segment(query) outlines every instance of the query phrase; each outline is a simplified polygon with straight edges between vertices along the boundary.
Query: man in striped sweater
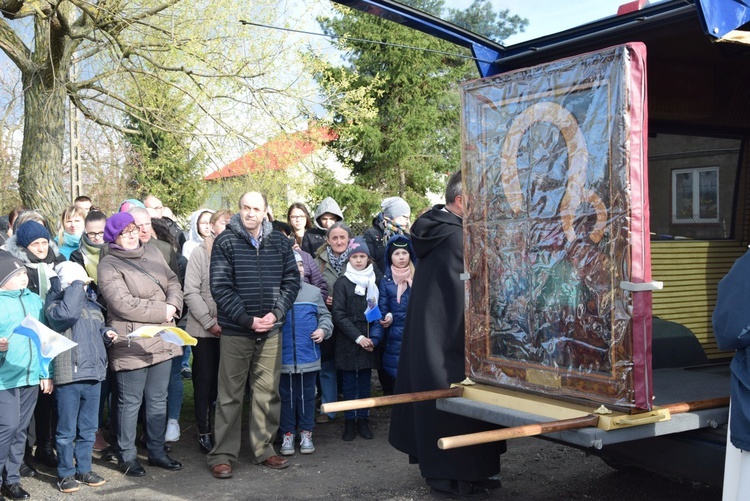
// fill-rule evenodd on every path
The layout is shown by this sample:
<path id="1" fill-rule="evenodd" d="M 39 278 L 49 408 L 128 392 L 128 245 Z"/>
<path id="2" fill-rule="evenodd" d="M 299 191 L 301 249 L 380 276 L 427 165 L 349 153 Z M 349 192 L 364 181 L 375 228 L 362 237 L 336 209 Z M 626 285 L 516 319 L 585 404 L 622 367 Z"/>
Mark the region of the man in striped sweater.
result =
<path id="1" fill-rule="evenodd" d="M 240 198 L 239 213 L 232 217 L 225 231 L 217 236 L 212 250 L 210 270 L 211 293 L 218 307 L 218 322 L 221 327 L 220 358 L 215 426 L 215 445 L 206 458 L 214 478 L 229 478 L 233 475 L 231 463 L 238 459 L 241 439 L 241 419 L 245 385 L 249 374 L 252 394 L 249 436 L 255 462 L 274 469 L 282 469 L 288 466 L 287 460 L 277 456 L 272 444 L 274 436 L 279 425 L 280 401 L 278 390 L 281 365 L 281 341 L 280 330 L 287 312 L 292 305 L 300 288 L 300 277 L 289 239 L 278 232 L 274 232 L 270 223 L 264 219 L 268 205 L 265 195 L 251 191 Z"/>

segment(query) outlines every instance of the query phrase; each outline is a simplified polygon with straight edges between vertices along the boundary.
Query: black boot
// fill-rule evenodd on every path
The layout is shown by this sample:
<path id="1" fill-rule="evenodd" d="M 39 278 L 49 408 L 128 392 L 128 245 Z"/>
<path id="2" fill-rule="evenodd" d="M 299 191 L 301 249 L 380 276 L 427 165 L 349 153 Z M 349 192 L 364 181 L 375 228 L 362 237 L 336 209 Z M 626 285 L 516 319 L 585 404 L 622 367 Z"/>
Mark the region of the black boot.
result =
<path id="1" fill-rule="evenodd" d="M 47 466 L 51 468 L 56 468 L 58 465 L 58 461 L 51 441 L 45 441 L 38 444 L 34 456 L 37 460 L 41 462 Z"/>
<path id="2" fill-rule="evenodd" d="M 33 465 L 33 457 L 32 450 L 27 441 L 24 456 L 19 469 L 19 473 L 21 477 L 35 477 L 38 473 L 37 469 Z"/>
<path id="3" fill-rule="evenodd" d="M 364 439 L 373 439 L 373 434 L 369 427 L 369 423 L 367 418 L 357 419 L 357 431 L 360 436 Z"/>
<path id="4" fill-rule="evenodd" d="M 353 419 L 345 419 L 345 426 L 344 431 L 342 435 L 342 440 L 347 441 L 353 441 L 355 437 L 356 433 L 356 421 Z"/>
<path id="5" fill-rule="evenodd" d="M 209 453 L 213 447 L 213 438 L 211 433 L 204 434 L 199 434 L 199 444 L 201 452 L 205 453 Z"/>

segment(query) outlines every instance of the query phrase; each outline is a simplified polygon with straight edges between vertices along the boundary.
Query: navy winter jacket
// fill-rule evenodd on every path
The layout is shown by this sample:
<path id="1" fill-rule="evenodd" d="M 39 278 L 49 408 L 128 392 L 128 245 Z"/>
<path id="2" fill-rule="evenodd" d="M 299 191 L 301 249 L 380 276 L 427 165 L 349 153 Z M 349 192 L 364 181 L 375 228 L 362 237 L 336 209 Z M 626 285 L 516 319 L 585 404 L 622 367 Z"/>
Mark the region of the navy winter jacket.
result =
<path id="1" fill-rule="evenodd" d="M 744 451 L 750 451 L 750 355 L 750 310 L 747 306 L 747 301 L 750 296 L 750 251 L 736 261 L 726 276 L 719 282 L 717 300 L 712 319 L 714 333 L 719 348 L 723 350 L 736 350 L 730 366 L 731 372 L 731 408 L 730 427 L 731 442 L 734 446 Z"/>
<path id="2" fill-rule="evenodd" d="M 54 276 L 51 280 L 51 287 L 46 297 L 45 312 L 48 323 L 52 329 L 77 343 L 77 346 L 58 355 L 55 360 L 54 384 L 59 385 L 82 381 L 103 381 L 106 377 L 108 361 L 105 345 L 111 345 L 111 341 L 104 335 L 110 328 L 106 327 L 105 320 L 99 305 L 87 297 L 84 282 L 75 281 L 63 291 L 60 287 L 60 279 Z"/>
<path id="3" fill-rule="evenodd" d="M 320 346 L 313 341 L 310 336 L 318 327 L 324 331 L 326 340 L 331 337 L 333 329 L 331 315 L 318 288 L 304 282 L 292 308 L 288 312 L 285 323 L 282 329 L 282 367 L 281 372 L 284 374 L 303 373 L 320 370 L 320 361 L 321 357 Z"/>
<path id="4" fill-rule="evenodd" d="M 392 378 L 396 377 L 399 358 L 410 294 L 412 289 L 408 287 L 397 302 L 397 291 L 398 287 L 393 279 L 391 268 L 392 263 L 389 257 L 388 249 L 394 241 L 405 242 L 413 264 L 415 258 L 409 237 L 401 235 L 396 235 L 388 242 L 385 252 L 385 273 L 379 287 L 379 308 L 384 318 L 389 312 L 393 317 L 393 322 L 384 332 L 385 343 L 382 361 L 383 368 Z"/>
<path id="5" fill-rule="evenodd" d="M 279 325 L 284 322 L 286 313 L 292 305 L 300 288 L 301 280 L 289 239 L 272 229 L 271 224 L 264 220 L 259 247 L 254 245 L 242 222 L 239 212 L 231 218 L 226 230 L 216 237 L 212 250 L 210 269 L 211 293 L 217 305 L 219 324 L 222 328 L 222 335 L 233 336 L 251 336 L 257 338 L 266 338 L 270 332 L 257 333 L 252 330 L 253 317 L 262 317 L 273 311 Z"/>

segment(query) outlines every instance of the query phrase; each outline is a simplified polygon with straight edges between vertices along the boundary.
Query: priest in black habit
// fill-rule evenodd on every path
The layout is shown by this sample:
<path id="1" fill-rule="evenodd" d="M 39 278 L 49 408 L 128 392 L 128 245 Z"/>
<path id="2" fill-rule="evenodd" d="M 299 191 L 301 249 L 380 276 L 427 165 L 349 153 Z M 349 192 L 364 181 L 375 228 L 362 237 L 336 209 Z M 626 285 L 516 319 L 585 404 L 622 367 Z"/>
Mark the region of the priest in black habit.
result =
<path id="1" fill-rule="evenodd" d="M 449 180 L 445 195 L 446 205 L 437 205 L 416 220 L 411 229 L 411 238 L 417 261 L 407 313 L 395 385 L 395 394 L 444 389 L 464 380 L 464 285 L 459 275 L 464 272 L 462 227 L 463 205 L 461 172 L 457 171 Z M 500 454 L 505 452 L 505 442 L 445 450 L 438 449 L 437 443 L 439 438 L 494 429 L 488 423 L 437 410 L 435 400 L 393 406 L 392 410 L 389 441 L 393 447 L 409 455 L 410 462 L 419 464 L 421 473 L 435 496 L 453 499 L 478 499 L 488 496 L 488 489 L 499 487 Z"/>

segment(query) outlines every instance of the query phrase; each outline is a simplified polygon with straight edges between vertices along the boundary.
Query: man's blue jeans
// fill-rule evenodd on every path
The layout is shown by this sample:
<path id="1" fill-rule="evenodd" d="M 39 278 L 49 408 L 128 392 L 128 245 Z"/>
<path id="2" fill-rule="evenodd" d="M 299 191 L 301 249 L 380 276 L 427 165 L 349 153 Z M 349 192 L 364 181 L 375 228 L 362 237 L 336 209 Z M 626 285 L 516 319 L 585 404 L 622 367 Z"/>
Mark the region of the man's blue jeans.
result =
<path id="1" fill-rule="evenodd" d="M 62 478 L 73 475 L 77 472 L 83 474 L 90 472 L 92 468 L 92 458 L 93 446 L 98 425 L 98 417 L 101 388 L 99 381 L 85 381 L 67 384 L 55 387 L 58 421 L 56 433 L 56 447 L 58 459 L 58 476 Z"/>
<path id="2" fill-rule="evenodd" d="M 171 366 L 170 379 L 168 387 L 167 406 L 167 415 L 168 419 L 174 419 L 179 421 L 183 401 L 184 389 L 181 373 L 182 363 L 182 357 L 176 357 L 171 360 Z"/>

